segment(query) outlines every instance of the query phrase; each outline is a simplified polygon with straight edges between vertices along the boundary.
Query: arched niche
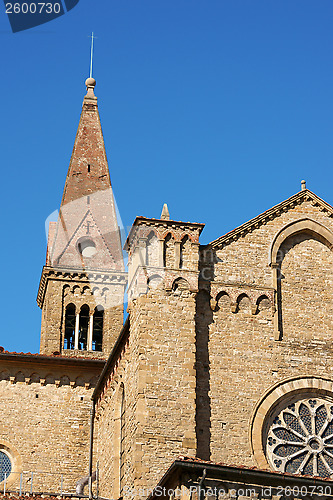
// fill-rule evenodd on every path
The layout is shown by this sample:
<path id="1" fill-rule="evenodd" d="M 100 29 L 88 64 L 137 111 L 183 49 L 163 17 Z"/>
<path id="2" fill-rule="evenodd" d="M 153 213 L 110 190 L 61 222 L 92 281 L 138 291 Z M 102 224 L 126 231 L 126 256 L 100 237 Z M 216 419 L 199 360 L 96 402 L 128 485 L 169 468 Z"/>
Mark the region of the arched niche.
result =
<path id="1" fill-rule="evenodd" d="M 321 224 L 311 219 L 305 218 L 288 224 L 277 233 L 270 247 L 269 263 L 272 267 L 279 263 L 279 252 L 281 247 L 285 240 L 299 233 L 305 233 L 309 234 L 314 238 L 331 248 L 333 247 L 333 233 L 327 228 Z"/>
<path id="2" fill-rule="evenodd" d="M 290 223 L 282 228 L 275 236 L 272 242 L 269 253 L 269 265 L 271 266 L 273 275 L 273 285 L 275 289 L 275 303 L 274 324 L 275 340 L 282 340 L 283 332 L 282 302 L 281 279 L 284 277 L 281 271 L 281 267 L 284 260 L 287 249 L 290 249 L 306 238 L 318 241 L 324 245 L 331 251 L 333 247 L 333 233 L 328 228 L 314 220 L 308 218 L 304 218 Z"/>

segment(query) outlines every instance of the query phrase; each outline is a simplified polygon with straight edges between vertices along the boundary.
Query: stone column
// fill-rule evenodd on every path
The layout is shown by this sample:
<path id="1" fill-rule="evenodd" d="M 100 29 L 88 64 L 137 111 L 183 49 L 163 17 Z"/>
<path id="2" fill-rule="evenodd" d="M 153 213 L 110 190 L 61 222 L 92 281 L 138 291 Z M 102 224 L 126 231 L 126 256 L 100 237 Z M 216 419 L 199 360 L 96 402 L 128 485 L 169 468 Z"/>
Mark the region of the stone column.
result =
<path id="1" fill-rule="evenodd" d="M 76 315 L 75 330 L 75 334 L 74 349 L 77 350 L 78 350 L 79 346 L 78 347 L 79 341 L 79 319 L 80 315 L 78 312 Z"/>
<path id="2" fill-rule="evenodd" d="M 88 328 L 87 345 L 87 349 L 88 351 L 92 351 L 93 333 L 93 313 L 90 313 L 89 324 Z"/>

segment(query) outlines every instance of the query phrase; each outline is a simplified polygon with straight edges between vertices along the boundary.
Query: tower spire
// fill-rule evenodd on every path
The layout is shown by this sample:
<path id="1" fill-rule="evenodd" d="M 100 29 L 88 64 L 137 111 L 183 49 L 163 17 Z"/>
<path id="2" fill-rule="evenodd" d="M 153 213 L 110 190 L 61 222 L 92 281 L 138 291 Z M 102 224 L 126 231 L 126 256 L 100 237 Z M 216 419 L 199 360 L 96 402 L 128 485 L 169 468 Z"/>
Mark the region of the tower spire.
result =
<path id="1" fill-rule="evenodd" d="M 94 78 L 90 77 L 85 81 L 87 92 L 83 100 L 82 110 L 66 179 L 57 223 L 51 223 L 49 233 L 46 265 L 43 269 L 37 301 L 42 310 L 41 353 L 63 352 L 68 355 L 93 356 L 104 357 L 111 351 L 123 322 L 123 301 L 127 278 L 124 269 L 121 241 L 109 171 L 96 97 L 94 93 L 96 82 Z"/>
<path id="2" fill-rule="evenodd" d="M 111 182 L 96 97 L 94 93 L 96 82 L 94 78 L 89 78 L 85 81 L 87 92 L 84 98 L 81 115 L 66 180 L 57 226 L 51 251 L 49 251 L 52 266 L 90 269 L 111 270 L 124 270 L 121 243 Z M 85 238 L 96 246 L 96 252 L 86 260 L 87 252 L 80 252 L 80 239 Z"/>

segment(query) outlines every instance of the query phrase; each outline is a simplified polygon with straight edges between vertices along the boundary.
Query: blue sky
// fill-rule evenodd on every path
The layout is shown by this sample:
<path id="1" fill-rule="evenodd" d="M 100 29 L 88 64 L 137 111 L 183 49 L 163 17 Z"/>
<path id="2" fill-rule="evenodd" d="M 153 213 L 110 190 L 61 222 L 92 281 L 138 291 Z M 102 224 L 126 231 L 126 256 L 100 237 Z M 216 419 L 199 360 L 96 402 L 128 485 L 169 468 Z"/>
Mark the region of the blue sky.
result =
<path id="1" fill-rule="evenodd" d="M 299 191 L 301 179 L 306 179 L 308 188 L 332 204 L 333 73 L 332 66 L 333 30 L 333 0 L 148 0 L 82 0 L 67 14 L 40 27 L 13 34 L 3 8 L 0 17 L 2 75 L 1 90 L 2 244 L 0 248 L 3 281 L 1 289 L 2 321 L 0 344 L 9 350 L 38 352 L 41 315 L 35 301 L 46 248 L 44 223 L 49 214 L 59 207 L 85 89 L 84 81 L 89 71 L 89 33 L 95 32 L 94 76 L 114 192 L 124 225 L 129 226 L 137 215 L 159 217 L 164 202 L 168 203 L 171 217 L 180 220 L 206 223 L 201 242 L 207 243 Z"/>

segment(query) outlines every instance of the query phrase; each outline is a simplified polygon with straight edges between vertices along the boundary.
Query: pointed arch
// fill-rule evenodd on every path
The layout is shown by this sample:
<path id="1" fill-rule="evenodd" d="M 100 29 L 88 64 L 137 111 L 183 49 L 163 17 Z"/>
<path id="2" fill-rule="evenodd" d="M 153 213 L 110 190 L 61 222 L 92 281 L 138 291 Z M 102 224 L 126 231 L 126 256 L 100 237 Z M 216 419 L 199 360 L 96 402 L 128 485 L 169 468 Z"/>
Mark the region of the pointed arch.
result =
<path id="1" fill-rule="evenodd" d="M 276 293 L 275 294 L 274 332 L 275 340 L 281 340 L 283 335 L 282 300 L 281 277 L 282 279 L 281 267 L 285 258 L 286 246 L 293 246 L 302 237 L 309 237 L 314 240 L 318 241 L 326 246 L 331 251 L 333 247 L 333 234 L 328 228 L 314 220 L 308 218 L 304 218 L 292 222 L 283 227 L 275 236 L 272 242 L 269 252 L 269 265 L 271 266 L 273 275 L 273 285 Z"/>
<path id="2" fill-rule="evenodd" d="M 293 222 L 285 226 L 278 232 L 274 238 L 270 248 L 269 260 L 269 264 L 273 266 L 279 262 L 279 251 L 284 241 L 294 235 L 301 233 L 310 234 L 313 238 L 318 240 L 325 244 L 328 248 L 332 249 L 333 245 L 333 233 L 327 228 L 318 222 L 308 218 L 304 218 Z"/>

